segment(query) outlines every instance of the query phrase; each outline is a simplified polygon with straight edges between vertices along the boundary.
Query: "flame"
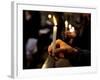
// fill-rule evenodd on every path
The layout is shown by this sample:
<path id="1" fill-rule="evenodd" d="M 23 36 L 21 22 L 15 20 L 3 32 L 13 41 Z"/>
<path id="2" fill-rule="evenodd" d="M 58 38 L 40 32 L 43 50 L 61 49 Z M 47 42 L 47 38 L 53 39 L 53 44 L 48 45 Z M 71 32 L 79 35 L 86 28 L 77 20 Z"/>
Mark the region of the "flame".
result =
<path id="1" fill-rule="evenodd" d="M 68 26 L 68 21 L 66 19 L 65 24 L 66 29 Z"/>
<path id="2" fill-rule="evenodd" d="M 49 20 L 52 16 L 51 14 L 48 14 L 48 15 Z"/>
<path id="3" fill-rule="evenodd" d="M 70 32 L 74 32 L 75 30 L 75 28 L 73 26 L 70 30 Z"/>
<path id="4" fill-rule="evenodd" d="M 55 27 L 57 24 L 57 22 L 55 16 L 53 16 L 53 20 Z"/>
<path id="5" fill-rule="evenodd" d="M 69 31 L 72 27 L 71 24 L 69 24 Z"/>

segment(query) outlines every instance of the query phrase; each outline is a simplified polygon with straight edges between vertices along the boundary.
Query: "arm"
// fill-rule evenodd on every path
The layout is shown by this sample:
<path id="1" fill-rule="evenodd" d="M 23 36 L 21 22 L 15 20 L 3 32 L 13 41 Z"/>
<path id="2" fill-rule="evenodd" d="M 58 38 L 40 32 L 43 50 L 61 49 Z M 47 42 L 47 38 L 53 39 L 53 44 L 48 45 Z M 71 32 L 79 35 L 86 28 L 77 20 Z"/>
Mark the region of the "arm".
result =
<path id="1" fill-rule="evenodd" d="M 83 50 L 72 47 L 63 41 L 58 39 L 57 41 L 56 39 L 56 43 L 55 56 L 56 56 L 60 58 L 62 57 L 67 59 L 70 60 L 70 61 L 73 67 L 74 66 L 90 66 L 91 62 L 90 64 L 90 52 L 86 50 Z M 53 56 L 52 55 L 52 46 L 51 44 L 48 48 L 49 55 Z"/>
<path id="2" fill-rule="evenodd" d="M 78 51 L 74 53 L 72 54 L 74 55 L 69 55 L 65 54 L 65 58 L 69 59 L 72 65 L 75 66 L 90 66 L 91 64 L 91 56 L 89 51 L 88 50 L 84 50 L 78 49 Z"/>

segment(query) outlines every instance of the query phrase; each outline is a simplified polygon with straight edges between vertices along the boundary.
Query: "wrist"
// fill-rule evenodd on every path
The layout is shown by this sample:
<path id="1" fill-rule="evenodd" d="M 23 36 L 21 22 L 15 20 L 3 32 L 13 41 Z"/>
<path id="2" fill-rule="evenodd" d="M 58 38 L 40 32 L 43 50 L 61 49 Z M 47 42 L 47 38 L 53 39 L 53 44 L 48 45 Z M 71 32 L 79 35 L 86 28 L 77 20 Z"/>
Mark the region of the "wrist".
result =
<path id="1" fill-rule="evenodd" d="M 64 57 L 68 59 L 69 58 L 78 54 L 79 53 L 79 49 L 75 48 L 72 48 L 72 51 L 70 53 L 66 53 L 65 52 Z"/>

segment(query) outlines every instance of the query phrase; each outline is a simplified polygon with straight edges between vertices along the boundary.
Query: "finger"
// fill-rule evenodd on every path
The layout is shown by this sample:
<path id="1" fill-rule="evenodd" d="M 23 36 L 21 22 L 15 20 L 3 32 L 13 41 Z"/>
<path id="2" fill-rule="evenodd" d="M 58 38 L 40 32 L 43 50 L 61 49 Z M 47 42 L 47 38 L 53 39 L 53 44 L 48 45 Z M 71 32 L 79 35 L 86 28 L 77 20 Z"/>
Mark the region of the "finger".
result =
<path id="1" fill-rule="evenodd" d="M 56 54 L 63 53 L 64 53 L 68 50 L 65 48 L 59 48 L 55 49 L 54 53 Z"/>
<path id="2" fill-rule="evenodd" d="M 50 56 L 52 51 L 51 45 L 48 47 L 48 52 Z"/>
<path id="3" fill-rule="evenodd" d="M 49 55 L 53 55 L 55 53 L 52 53 L 53 43 L 51 43 L 48 48 L 48 51 Z M 55 46 L 56 44 L 56 48 L 60 48 L 60 45 L 56 43 Z M 57 40 L 56 41 L 57 43 Z"/>
<path id="4" fill-rule="evenodd" d="M 56 40 L 56 45 L 60 45 L 63 41 L 59 39 Z"/>
<path id="5" fill-rule="evenodd" d="M 52 51 L 53 43 L 51 43 L 48 48 L 48 51 L 49 55 L 52 55 Z"/>

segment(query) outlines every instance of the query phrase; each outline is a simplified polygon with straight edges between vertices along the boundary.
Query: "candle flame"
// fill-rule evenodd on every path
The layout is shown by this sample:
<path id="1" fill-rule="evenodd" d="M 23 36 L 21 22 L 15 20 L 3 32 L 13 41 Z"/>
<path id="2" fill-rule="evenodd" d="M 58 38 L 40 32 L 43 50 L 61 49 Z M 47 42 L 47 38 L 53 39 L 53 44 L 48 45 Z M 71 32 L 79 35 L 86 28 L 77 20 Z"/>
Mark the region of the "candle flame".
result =
<path id="1" fill-rule="evenodd" d="M 68 21 L 66 19 L 65 24 L 66 29 L 68 26 Z"/>
<path id="2" fill-rule="evenodd" d="M 69 24 L 69 31 L 72 27 L 71 24 Z"/>
<path id="3" fill-rule="evenodd" d="M 74 32 L 75 30 L 75 28 L 73 26 L 70 30 L 70 32 Z"/>
<path id="4" fill-rule="evenodd" d="M 55 25 L 56 27 L 57 23 L 55 16 L 53 16 L 54 25 Z"/>
<path id="5" fill-rule="evenodd" d="M 51 14 L 48 14 L 48 15 L 49 20 L 52 16 Z"/>

